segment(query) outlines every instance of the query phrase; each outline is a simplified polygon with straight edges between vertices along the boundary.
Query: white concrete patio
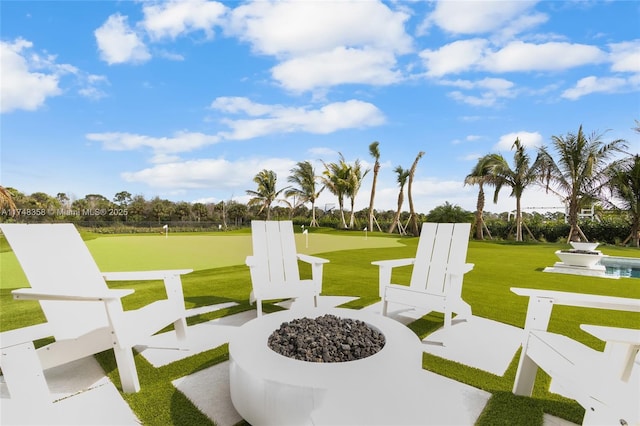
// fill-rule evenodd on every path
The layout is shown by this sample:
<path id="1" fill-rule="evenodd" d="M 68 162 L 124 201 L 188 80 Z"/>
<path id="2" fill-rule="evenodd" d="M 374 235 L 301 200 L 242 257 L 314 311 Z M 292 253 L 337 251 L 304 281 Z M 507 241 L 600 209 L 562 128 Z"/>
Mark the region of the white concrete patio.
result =
<path id="1" fill-rule="evenodd" d="M 91 357 L 46 372 L 46 378 L 56 402 L 52 414 L 13 405 L 4 382 L 0 382 L 0 425 L 22 424 L 113 425 L 135 425 L 140 423 L 112 383 L 105 377 L 96 361 Z M 499 375 L 503 374 L 519 347 L 520 329 L 473 316 L 469 322 L 457 324 L 448 331 L 438 330 L 424 340 L 423 351 Z M 424 370 L 418 379 L 419 392 L 424 401 L 439 401 L 425 406 L 424 424 L 472 425 L 478 417 L 490 397 L 489 393 Z M 256 316 L 257 311 L 253 310 L 189 327 L 187 346 L 176 350 L 178 346 L 173 333 L 159 334 L 145 345 L 137 348 L 152 365 L 159 367 L 226 343 L 238 327 Z M 229 373 L 228 362 L 224 362 L 174 381 L 174 386 L 183 393 L 207 416 L 220 426 L 230 426 L 242 420 L 232 405 L 229 390 Z M 406 323 L 425 314 L 406 310 L 401 307 L 390 305 L 390 317 Z M 334 307 L 353 299 L 348 297 L 320 297 L 321 307 Z M 380 424 L 393 424 L 394 413 L 384 409 L 380 416 Z M 545 416 L 545 425 L 558 426 L 570 424 L 556 418 Z M 203 308 L 188 313 L 193 315 L 230 306 L 226 304 Z M 375 304 L 364 309 L 379 312 L 380 304 Z M 477 336 L 484 336 L 484 344 L 479 344 Z M 444 345 L 428 343 L 434 341 L 445 341 Z M 344 419 L 348 424 L 358 419 Z"/>

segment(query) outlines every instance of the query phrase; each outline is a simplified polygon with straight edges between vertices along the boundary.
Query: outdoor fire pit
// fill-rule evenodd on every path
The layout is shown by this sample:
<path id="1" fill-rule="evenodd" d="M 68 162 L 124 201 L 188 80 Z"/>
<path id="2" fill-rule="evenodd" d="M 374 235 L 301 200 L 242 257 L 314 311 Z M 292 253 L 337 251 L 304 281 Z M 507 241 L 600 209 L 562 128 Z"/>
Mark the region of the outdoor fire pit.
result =
<path id="1" fill-rule="evenodd" d="M 353 361 L 371 356 L 378 352 L 384 347 L 385 339 L 383 334 L 368 325 L 363 321 L 348 318 L 344 319 L 331 314 L 326 314 L 316 318 L 301 318 L 282 323 L 280 327 L 269 336 L 268 345 L 271 349 L 280 354 L 287 357 L 310 362 L 344 362 Z"/>
<path id="2" fill-rule="evenodd" d="M 413 332 L 399 322 L 380 315 L 349 309 L 317 309 L 291 310 L 265 315 L 248 322 L 240 328 L 229 343 L 231 400 L 238 413 L 248 422 L 255 425 L 298 425 L 309 424 L 312 413 L 319 409 L 332 410 L 327 401 L 342 400 L 352 396 L 359 398 L 371 392 L 376 393 L 388 382 L 403 376 L 409 371 L 420 371 L 422 359 L 419 339 Z M 296 359 L 278 352 L 292 352 L 308 360 Z M 329 398 L 334 393 L 340 398 Z M 341 402 L 340 409 L 344 409 L 345 404 Z M 276 333 L 283 328 L 286 332 Z M 356 358 L 356 351 L 362 356 Z"/>

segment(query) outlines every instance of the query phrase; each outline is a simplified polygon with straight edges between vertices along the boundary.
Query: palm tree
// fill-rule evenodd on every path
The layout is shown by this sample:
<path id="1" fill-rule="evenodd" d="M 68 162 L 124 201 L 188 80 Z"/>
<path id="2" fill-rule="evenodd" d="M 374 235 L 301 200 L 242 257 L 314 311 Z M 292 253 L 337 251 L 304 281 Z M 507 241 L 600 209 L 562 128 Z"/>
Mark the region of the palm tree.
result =
<path id="1" fill-rule="evenodd" d="M 485 202 L 484 184 L 491 184 L 492 178 L 489 165 L 497 160 L 496 154 L 489 154 L 480 158 L 472 170 L 470 174 L 465 177 L 464 184 L 467 185 L 478 185 L 479 189 L 477 200 L 477 206 L 475 214 L 476 230 L 476 239 L 480 240 L 484 240 L 484 230 L 486 226 L 483 219 L 483 213 Z M 491 236 L 487 228 L 490 238 Z"/>
<path id="2" fill-rule="evenodd" d="M 316 190 L 316 183 L 317 177 L 314 169 L 312 165 L 309 161 L 301 161 L 303 162 L 298 162 L 296 167 L 289 171 L 293 174 L 288 177 L 288 182 L 298 185 L 285 191 L 285 197 L 295 196 L 299 197 L 300 203 L 311 202 L 312 218 L 310 226 L 318 226 L 315 214 L 315 202 L 324 188 L 324 186 L 318 190 Z"/>
<path id="3" fill-rule="evenodd" d="M 375 217 L 374 212 L 374 202 L 376 190 L 377 180 L 378 175 L 380 167 L 379 158 L 380 160 L 379 142 L 374 140 L 369 146 L 369 152 L 371 156 L 375 159 L 373 170 L 373 179 L 370 198 L 369 209 L 369 216 L 368 229 L 373 231 L 373 225 Z M 380 232 L 381 232 L 380 226 L 376 223 Z"/>
<path id="4" fill-rule="evenodd" d="M 351 210 L 349 224 L 349 228 L 353 228 L 355 224 L 355 199 L 360 188 L 363 180 L 370 170 L 369 169 L 363 170 L 360 160 L 356 158 L 354 165 L 349 167 L 349 173 L 347 181 L 346 190 L 345 195 L 349 197 Z"/>
<path id="5" fill-rule="evenodd" d="M 338 198 L 339 210 L 340 211 L 341 225 L 344 229 L 347 227 L 344 215 L 344 198 L 347 192 L 349 177 L 351 173 L 350 167 L 346 162 L 342 153 L 340 153 L 340 160 L 336 163 L 323 163 L 325 170 L 321 178 L 326 188 Z"/>
<path id="6" fill-rule="evenodd" d="M 390 227 L 387 233 L 393 233 L 397 225 L 400 235 L 406 234 L 400 222 L 401 211 L 404 199 L 404 187 L 406 183 L 409 176 L 409 170 L 405 169 L 398 165 L 394 170 L 397 176 L 397 180 L 399 187 L 399 191 L 397 205 L 397 209 Z"/>
<path id="7" fill-rule="evenodd" d="M 515 148 L 514 159 L 514 169 L 512 169 L 502 155 L 498 154 L 493 155 L 487 165 L 490 171 L 491 177 L 495 187 L 494 200 L 495 204 L 498 200 L 499 192 L 504 184 L 508 186 L 512 189 L 510 196 L 516 197 L 516 241 L 523 241 L 522 232 L 522 226 L 521 197 L 526 187 L 539 180 L 539 175 L 538 160 L 530 167 L 530 159 L 519 139 L 517 137 L 511 149 Z"/>
<path id="8" fill-rule="evenodd" d="M 622 243 L 624 246 L 630 239 L 634 247 L 640 247 L 640 155 L 636 154 L 615 162 L 607 169 L 608 180 L 606 185 L 609 189 L 613 199 L 615 199 L 622 205 L 621 209 L 628 213 L 631 223 L 631 233 Z M 615 208 L 619 208 L 611 201 L 607 200 L 609 204 Z"/>
<path id="9" fill-rule="evenodd" d="M 283 191 L 284 191 L 290 187 L 287 187 L 276 191 L 277 174 L 273 171 L 264 169 L 256 174 L 253 180 L 258 186 L 256 191 L 250 190 L 245 191 L 247 194 L 254 197 L 249 200 L 248 205 L 251 206 L 256 205 L 261 207 L 259 213 L 266 209 L 266 219 L 270 221 L 271 205 Z"/>
<path id="10" fill-rule="evenodd" d="M 557 154 L 557 160 L 554 160 L 546 147 L 540 148 L 541 174 L 548 190 L 564 198 L 568 205 L 568 219 L 570 227 L 568 241 L 578 240 L 579 236 L 586 241 L 587 239 L 578 224 L 578 215 L 582 207 L 598 198 L 598 188 L 602 188 L 602 182 L 606 180 L 606 171 L 607 162 L 612 154 L 621 152 L 627 147 L 626 141 L 619 139 L 606 143 L 602 140 L 603 134 L 592 133 L 590 136 L 586 136 L 581 125 L 577 134 L 569 133 L 565 136 L 552 136 L 552 144 Z"/>
<path id="11" fill-rule="evenodd" d="M 421 150 L 417 155 L 409 171 L 408 184 L 408 198 L 410 210 L 410 217 L 409 219 L 411 227 L 411 231 L 414 236 L 418 236 L 420 232 L 414 207 L 412 195 L 412 186 L 416 168 L 419 161 L 425 153 Z"/>
<path id="12" fill-rule="evenodd" d="M 4 187 L 0 185 L 0 208 L 8 207 L 10 213 L 9 216 L 14 216 L 17 209 L 12 197 L 9 191 Z"/>

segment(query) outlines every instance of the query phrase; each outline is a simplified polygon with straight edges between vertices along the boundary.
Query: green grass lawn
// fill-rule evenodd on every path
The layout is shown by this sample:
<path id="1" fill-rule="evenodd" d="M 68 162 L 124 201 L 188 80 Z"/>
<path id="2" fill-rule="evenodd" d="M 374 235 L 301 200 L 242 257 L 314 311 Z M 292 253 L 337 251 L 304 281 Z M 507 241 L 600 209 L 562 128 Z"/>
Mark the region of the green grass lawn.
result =
<path id="1" fill-rule="evenodd" d="M 85 235 L 89 247 L 102 270 L 128 270 L 192 268 L 196 271 L 182 278 L 187 308 L 229 301 L 240 303 L 237 307 L 188 319 L 189 325 L 248 309 L 248 296 L 251 286 L 248 268 L 243 265 L 244 259 L 251 252 L 249 232 L 181 235 L 105 236 Z M 475 315 L 522 327 L 524 323 L 528 299 L 511 293 L 508 288 L 516 286 L 640 298 L 640 279 L 610 279 L 545 273 L 541 270 L 556 263 L 555 250 L 569 247 L 562 244 L 523 244 L 471 241 L 467 259 L 476 267 L 464 277 L 463 297 L 471 306 Z M 417 239 L 374 233 L 348 232 L 312 230 L 307 248 L 304 234 L 296 234 L 299 251 L 328 258 L 331 262 L 325 265 L 323 294 L 360 297 L 346 306 L 356 309 L 378 301 L 378 269 L 369 263 L 374 260 L 411 257 L 415 254 Z M 539 374 L 533 398 L 516 397 L 510 393 L 517 364 L 517 355 L 504 376 L 500 377 L 433 356 L 425 354 L 422 367 L 490 392 L 494 394 L 478 421 L 480 425 L 510 424 L 540 424 L 543 411 L 580 423 L 582 408 L 574 402 L 545 391 L 549 378 L 544 374 Z M 208 420 L 171 384 L 171 380 L 228 359 L 227 347 L 223 346 L 158 369 L 154 368 L 138 355 L 136 359 L 142 385 L 142 392 L 124 396 L 144 424 L 208 424 Z M 12 301 L 9 289 L 27 285 L 12 253 L 0 242 L 0 248 L 6 248 L 0 255 L 0 330 L 7 330 L 44 321 L 38 302 Z M 597 349 L 602 349 L 603 343 L 580 330 L 578 324 L 585 323 L 640 328 L 640 317 L 636 314 L 559 306 L 554 309 L 549 329 L 571 337 Z M 115 283 L 112 288 L 135 288 L 137 292 L 125 299 L 125 310 L 142 306 L 157 297 L 162 285 L 156 282 Z M 417 334 L 424 337 L 442 324 L 442 315 L 430 314 L 408 325 Z M 119 384 L 112 353 L 104 352 L 97 357 L 115 383 Z M 601 245 L 604 254 L 639 258 L 640 250 Z M 399 268 L 394 274 L 394 282 L 408 282 L 410 268 Z M 265 305 L 266 313 L 279 308 Z M 303 274 L 311 273 L 302 265 Z"/>

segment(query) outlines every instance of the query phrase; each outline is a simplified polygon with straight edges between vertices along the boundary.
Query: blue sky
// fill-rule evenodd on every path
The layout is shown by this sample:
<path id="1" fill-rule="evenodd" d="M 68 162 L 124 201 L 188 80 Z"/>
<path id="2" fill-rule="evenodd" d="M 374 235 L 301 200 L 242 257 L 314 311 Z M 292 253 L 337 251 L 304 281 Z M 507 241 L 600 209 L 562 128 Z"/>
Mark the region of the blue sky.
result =
<path id="1" fill-rule="evenodd" d="M 632 1 L 433 1 L 358 1 L 224 2 L 191 0 L 183 1 L 1 1 L 0 184 L 16 188 L 27 194 L 40 191 L 54 196 L 61 191 L 75 198 L 98 193 L 110 199 L 119 191 L 190 202 L 247 201 L 246 190 L 256 188 L 251 178 L 263 168 L 276 171 L 280 189 L 297 161 L 312 160 L 319 175 L 325 162 L 338 161 L 338 152 L 371 168 L 368 144 L 379 140 L 382 168 L 378 179 L 376 209 L 395 209 L 398 190 L 394 169 L 398 165 L 408 169 L 419 151 L 426 152 L 418 166 L 413 191 L 417 211 L 426 212 L 446 201 L 474 211 L 478 188 L 462 185 L 480 155 L 499 151 L 512 163 L 511 144 L 518 136 L 535 156 L 534 147 L 550 143 L 551 136 L 576 132 L 582 123 L 586 132 L 605 133 L 605 140 L 627 139 L 631 152 L 640 152 L 639 136 L 631 130 L 640 115 L 640 3 Z M 561 206 L 560 200 L 531 189 L 523 198 L 524 208 Z M 496 206 L 488 196 L 486 210 L 496 212 L 514 210 L 515 201 L 504 188 Z M 372 178 L 371 172 L 365 179 L 355 208 L 367 207 Z M 336 203 L 335 198 L 325 190 L 319 204 Z"/>

